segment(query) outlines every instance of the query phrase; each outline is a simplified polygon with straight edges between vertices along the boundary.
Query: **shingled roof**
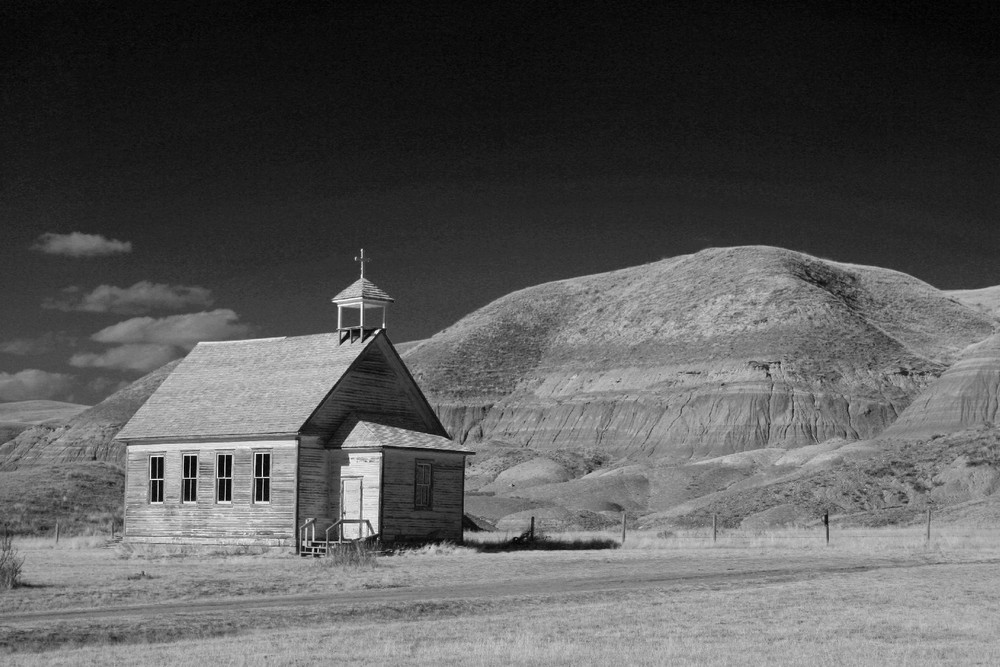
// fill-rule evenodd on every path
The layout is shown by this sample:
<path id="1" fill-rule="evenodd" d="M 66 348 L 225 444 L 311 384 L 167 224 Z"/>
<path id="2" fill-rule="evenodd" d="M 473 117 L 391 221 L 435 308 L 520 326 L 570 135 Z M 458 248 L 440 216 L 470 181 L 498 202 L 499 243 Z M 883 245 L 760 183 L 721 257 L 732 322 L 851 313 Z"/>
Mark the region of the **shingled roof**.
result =
<path id="1" fill-rule="evenodd" d="M 375 285 L 370 281 L 364 278 L 360 278 L 331 299 L 335 302 L 343 300 L 356 299 L 363 299 L 390 302 L 394 302 L 394 299 L 383 290 Z"/>
<path id="2" fill-rule="evenodd" d="M 421 449 L 455 451 L 473 454 L 475 452 L 443 436 L 428 434 L 381 424 L 365 420 L 360 420 L 352 426 L 345 425 L 349 430 L 349 434 L 345 437 L 343 445 L 345 448 L 378 446 L 392 448 Z"/>
<path id="3" fill-rule="evenodd" d="M 116 436 L 116 440 L 253 435 L 289 435 L 297 433 L 352 364 L 379 336 L 341 344 L 339 334 L 330 334 L 220 342 L 199 343 Z"/>

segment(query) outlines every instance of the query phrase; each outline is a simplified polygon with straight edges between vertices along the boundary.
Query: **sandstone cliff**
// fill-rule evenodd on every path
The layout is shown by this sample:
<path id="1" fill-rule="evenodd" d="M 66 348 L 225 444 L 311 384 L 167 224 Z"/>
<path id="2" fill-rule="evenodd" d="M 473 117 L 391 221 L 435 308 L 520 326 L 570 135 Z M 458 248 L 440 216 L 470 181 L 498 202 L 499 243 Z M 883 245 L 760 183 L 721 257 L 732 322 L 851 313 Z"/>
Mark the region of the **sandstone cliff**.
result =
<path id="1" fill-rule="evenodd" d="M 971 428 L 995 425 L 1000 414 L 1000 333 L 969 347 L 954 364 L 913 401 L 894 424 L 884 433 L 886 437 L 913 437 L 938 435 Z"/>
<path id="2" fill-rule="evenodd" d="M 598 448 L 615 456 L 681 462 L 770 447 L 798 447 L 836 438 L 863 441 L 881 432 L 970 345 L 992 334 L 992 318 L 907 275 L 885 269 L 836 263 L 775 247 L 743 247 L 710 250 L 614 272 L 555 282 L 515 292 L 484 307 L 404 353 L 405 360 L 452 434 L 462 439 L 494 441 L 542 450 Z"/>

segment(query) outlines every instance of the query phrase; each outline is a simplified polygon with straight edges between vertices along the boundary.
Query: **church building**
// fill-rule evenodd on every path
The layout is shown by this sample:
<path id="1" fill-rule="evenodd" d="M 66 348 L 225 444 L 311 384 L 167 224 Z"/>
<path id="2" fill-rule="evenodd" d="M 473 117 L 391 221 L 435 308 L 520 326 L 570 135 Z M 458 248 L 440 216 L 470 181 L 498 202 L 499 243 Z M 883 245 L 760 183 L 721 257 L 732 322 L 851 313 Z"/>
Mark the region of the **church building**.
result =
<path id="1" fill-rule="evenodd" d="M 462 539 L 465 457 L 474 453 L 452 441 L 385 333 L 385 315 L 392 298 L 364 277 L 364 260 L 360 279 L 332 299 L 338 308 L 336 333 L 198 344 L 115 437 L 127 450 L 124 539 L 127 543 L 230 544 L 293 547 L 303 553 L 323 553 L 328 542 L 376 538 L 384 544 Z"/>

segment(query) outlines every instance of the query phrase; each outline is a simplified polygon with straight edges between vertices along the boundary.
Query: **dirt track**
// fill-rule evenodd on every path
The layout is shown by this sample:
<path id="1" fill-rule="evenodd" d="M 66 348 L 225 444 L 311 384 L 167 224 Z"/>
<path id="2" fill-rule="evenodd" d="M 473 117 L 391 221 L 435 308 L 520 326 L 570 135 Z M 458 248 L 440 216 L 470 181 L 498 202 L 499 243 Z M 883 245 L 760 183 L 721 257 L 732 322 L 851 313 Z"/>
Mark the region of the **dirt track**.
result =
<path id="1" fill-rule="evenodd" d="M 861 563 L 821 559 L 816 561 L 800 561 L 787 564 L 783 567 L 729 567 L 723 560 L 707 571 L 659 572 L 649 566 L 654 561 L 630 563 L 629 571 L 614 571 L 605 563 L 595 563 L 594 576 L 551 579 L 528 578 L 523 581 L 487 582 L 446 586 L 395 587 L 320 595 L 311 594 L 176 602 L 66 610 L 53 610 L 0 614 L 0 630 L 62 622 L 71 624 L 98 621 L 113 623 L 117 620 L 133 623 L 147 619 L 172 615 L 209 615 L 270 610 L 320 608 L 327 613 L 351 610 L 364 614 L 366 609 L 409 604 L 488 601 L 492 604 L 506 600 L 530 599 L 537 600 L 554 597 L 647 590 L 665 591 L 698 588 L 714 589 L 753 586 L 850 574 L 884 568 L 907 567 L 934 567 L 934 563 L 880 560 Z"/>

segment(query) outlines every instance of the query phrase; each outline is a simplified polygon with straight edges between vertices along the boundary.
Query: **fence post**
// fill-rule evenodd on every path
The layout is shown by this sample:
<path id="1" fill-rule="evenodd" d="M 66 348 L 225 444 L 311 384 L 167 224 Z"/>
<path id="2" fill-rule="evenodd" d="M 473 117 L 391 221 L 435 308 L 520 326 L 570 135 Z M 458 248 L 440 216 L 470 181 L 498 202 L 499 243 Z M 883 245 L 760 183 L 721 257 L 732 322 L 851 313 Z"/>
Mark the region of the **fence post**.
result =
<path id="1" fill-rule="evenodd" d="M 59 543 L 60 531 L 59 521 L 57 520 L 55 524 L 55 543 L 57 544 Z"/>
<path id="2" fill-rule="evenodd" d="M 717 540 L 717 514 L 713 514 L 712 521 L 712 539 L 714 545 Z"/>
<path id="3" fill-rule="evenodd" d="M 535 534 L 535 518 L 533 515 L 531 518 L 529 533 L 529 539 L 534 542 Z"/>
<path id="4" fill-rule="evenodd" d="M 929 508 L 927 509 L 926 526 L 926 541 L 929 542 L 931 533 L 931 509 Z"/>
<path id="5" fill-rule="evenodd" d="M 621 536 L 621 542 L 623 546 L 626 538 L 626 511 L 623 510 L 622 513 Z"/>
<path id="6" fill-rule="evenodd" d="M 826 544 L 828 545 L 830 541 L 829 515 L 828 510 L 824 515 L 823 520 L 825 528 L 825 536 Z"/>

